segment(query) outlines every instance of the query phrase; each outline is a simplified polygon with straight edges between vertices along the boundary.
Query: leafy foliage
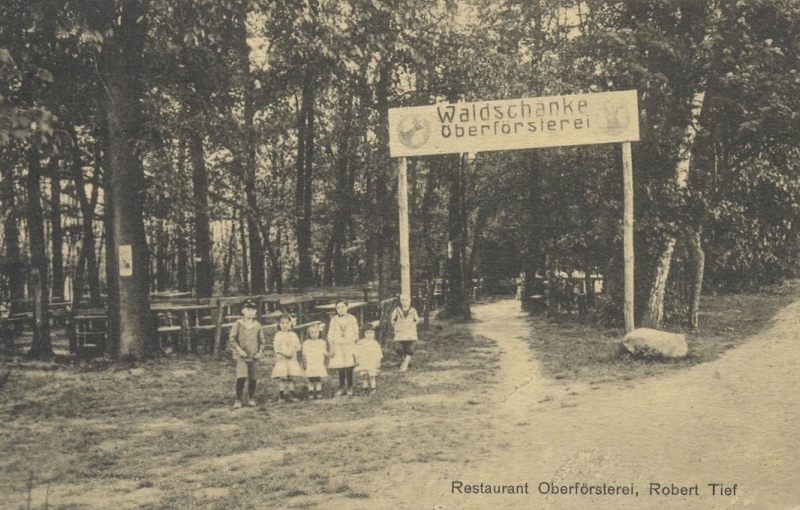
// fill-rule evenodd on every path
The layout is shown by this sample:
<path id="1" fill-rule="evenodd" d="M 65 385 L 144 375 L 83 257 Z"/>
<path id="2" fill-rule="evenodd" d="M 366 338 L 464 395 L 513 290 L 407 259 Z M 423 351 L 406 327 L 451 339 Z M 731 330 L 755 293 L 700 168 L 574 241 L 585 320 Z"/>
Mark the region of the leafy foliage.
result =
<path id="1" fill-rule="evenodd" d="M 146 172 L 145 221 L 154 270 L 153 288 L 193 287 L 198 229 L 194 171 L 198 139 L 207 177 L 207 220 L 213 239 L 213 277 L 217 292 L 246 292 L 253 280 L 251 253 L 262 253 L 270 290 L 301 281 L 301 253 L 307 253 L 313 282 L 339 285 L 397 277 L 394 170 L 386 147 L 386 108 L 448 102 L 630 89 L 639 91 L 641 141 L 634 145 L 637 286 L 644 300 L 664 239 L 677 238 L 682 244 L 699 232 L 707 255 L 706 287 L 723 289 L 772 283 L 798 271 L 798 157 L 800 118 L 800 6 L 790 0 L 739 2 L 610 2 L 562 0 L 453 2 L 448 0 L 292 1 L 148 0 L 146 6 L 147 39 L 141 57 L 141 130 L 127 134 Z M 622 197 L 619 148 L 599 146 L 483 154 L 455 165 L 446 158 L 421 158 L 410 163 L 412 262 L 416 280 L 441 277 L 454 241 L 462 252 L 464 275 L 503 280 L 524 272 L 598 271 L 608 276 L 609 310 L 619 303 L 613 280 L 620 269 Z M 100 184 L 109 166 L 103 131 L 103 66 L 117 58 L 112 51 L 120 2 L 58 0 L 50 2 L 5 2 L 0 9 L 0 146 L 45 147 L 63 169 L 80 159 L 81 175 Z M 680 244 L 673 261 L 674 280 L 669 294 L 674 317 L 684 312 L 691 275 L 689 253 Z M 686 155 L 691 133 L 691 166 L 685 186 L 676 182 L 676 167 Z M 69 198 L 80 199 L 74 172 L 64 187 Z M 11 150 L 5 154 L 20 169 L 27 164 Z M 70 258 L 75 259 L 81 234 L 77 229 Z M 250 252 L 253 241 L 263 244 L 263 252 Z M 465 213 L 455 222 L 454 203 Z"/>

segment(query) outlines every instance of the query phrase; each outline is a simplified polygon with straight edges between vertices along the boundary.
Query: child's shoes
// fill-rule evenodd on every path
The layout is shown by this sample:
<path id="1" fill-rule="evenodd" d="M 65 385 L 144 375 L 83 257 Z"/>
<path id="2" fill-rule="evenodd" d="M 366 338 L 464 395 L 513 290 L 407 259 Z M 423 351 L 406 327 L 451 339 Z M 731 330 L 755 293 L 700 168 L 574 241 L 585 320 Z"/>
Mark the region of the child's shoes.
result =
<path id="1" fill-rule="evenodd" d="M 240 400 L 236 400 L 233 406 L 233 409 L 238 409 L 242 408 L 242 403 Z"/>
<path id="2" fill-rule="evenodd" d="M 257 407 L 255 400 L 251 399 L 249 401 L 248 399 L 247 406 L 250 407 Z"/>

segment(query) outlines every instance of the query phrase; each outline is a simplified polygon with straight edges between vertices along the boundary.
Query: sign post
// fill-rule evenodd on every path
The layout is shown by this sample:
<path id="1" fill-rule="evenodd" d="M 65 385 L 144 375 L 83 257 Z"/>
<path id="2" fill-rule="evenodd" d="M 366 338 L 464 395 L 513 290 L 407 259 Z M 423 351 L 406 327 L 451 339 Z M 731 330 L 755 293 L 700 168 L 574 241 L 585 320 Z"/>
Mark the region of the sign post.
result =
<path id="1" fill-rule="evenodd" d="M 634 328 L 633 297 L 634 292 L 633 273 L 633 200 L 631 142 L 639 140 L 639 116 L 637 94 L 636 90 L 465 103 L 443 104 L 389 109 L 390 156 L 401 159 L 398 163 L 398 198 L 400 213 L 401 288 L 403 294 L 410 295 L 410 267 L 408 249 L 408 207 L 406 167 L 406 157 L 439 154 L 460 153 L 610 143 L 622 143 L 623 152 L 624 215 L 623 224 L 625 275 L 625 323 L 627 332 Z"/>
<path id="2" fill-rule="evenodd" d="M 633 204 L 633 188 L 631 142 L 622 142 L 624 206 L 623 215 L 624 293 L 624 318 L 626 334 L 635 328 L 634 321 L 634 257 L 633 224 L 634 217 Z"/>
<path id="3" fill-rule="evenodd" d="M 398 195 L 399 217 L 399 238 L 400 258 L 401 280 L 401 295 L 411 297 L 410 268 L 409 229 L 408 194 L 407 171 L 407 159 L 404 157 L 400 157 L 397 162 L 398 176 Z"/>

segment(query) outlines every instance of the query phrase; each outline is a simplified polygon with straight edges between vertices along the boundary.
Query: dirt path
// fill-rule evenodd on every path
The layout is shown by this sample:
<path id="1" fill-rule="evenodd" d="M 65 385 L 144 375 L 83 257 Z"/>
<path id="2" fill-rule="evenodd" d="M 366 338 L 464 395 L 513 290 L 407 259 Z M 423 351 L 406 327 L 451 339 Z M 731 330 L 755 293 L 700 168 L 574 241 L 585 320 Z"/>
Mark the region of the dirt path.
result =
<path id="1" fill-rule="evenodd" d="M 531 389 L 519 389 L 510 410 L 512 419 L 493 424 L 507 434 L 513 422 L 528 424 L 517 427 L 515 447 L 462 476 L 471 483 L 517 484 L 529 480 L 535 508 L 781 508 L 800 509 L 800 409 L 800 353 L 799 302 L 782 311 L 768 331 L 715 362 L 668 377 L 645 381 L 627 389 L 618 384 L 587 395 L 587 388 L 570 389 L 565 393 L 542 379 L 534 362 L 522 361 L 527 346 L 519 344 L 519 323 L 525 320 L 510 315 L 517 303 L 503 302 L 476 309 L 477 318 L 485 320 L 476 330 L 496 340 L 505 352 L 504 373 L 528 371 Z M 611 483 L 626 486 L 632 485 L 639 496 L 540 495 L 538 487 L 543 481 L 562 485 Z M 526 508 L 519 496 L 476 496 L 447 498 L 443 503 L 446 507 L 482 508 L 490 501 L 504 508 Z M 697 487 L 698 496 L 650 495 L 650 482 L 664 486 Z M 711 495 L 710 483 L 721 483 L 730 490 L 737 483 L 736 496 Z M 509 328 L 492 328 L 496 319 L 517 324 Z M 500 407 L 498 415 L 507 414 L 510 406 Z"/>
<path id="2" fill-rule="evenodd" d="M 372 479 L 373 492 L 363 508 L 450 508 L 619 509 L 800 509 L 800 332 L 800 301 L 781 312 L 768 331 L 713 362 L 670 376 L 629 384 L 610 384 L 595 390 L 586 385 L 567 386 L 544 378 L 524 339 L 529 333 L 529 323 L 513 300 L 475 307 L 475 333 L 496 340 L 503 354 L 495 394 L 485 396 L 497 402 L 487 414 L 454 417 L 456 427 L 474 429 L 476 440 L 492 454 L 479 457 L 465 451 L 464 463 L 443 463 L 414 467 L 398 464 Z M 528 494 L 453 494 L 452 483 L 527 486 Z M 576 485 L 579 493 L 582 485 L 622 487 L 632 495 L 575 495 Z M 573 494 L 541 494 L 550 486 L 572 486 Z M 653 483 L 669 488 L 667 496 L 650 492 Z M 679 493 L 683 486 L 688 495 L 671 495 L 673 485 Z"/>

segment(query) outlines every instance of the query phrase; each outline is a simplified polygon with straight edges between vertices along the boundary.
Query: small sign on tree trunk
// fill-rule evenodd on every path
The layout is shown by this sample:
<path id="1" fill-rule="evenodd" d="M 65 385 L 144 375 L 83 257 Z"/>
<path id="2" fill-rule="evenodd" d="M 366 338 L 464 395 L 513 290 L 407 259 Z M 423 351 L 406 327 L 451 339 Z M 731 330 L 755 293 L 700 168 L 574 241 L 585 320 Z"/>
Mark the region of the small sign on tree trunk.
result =
<path id="1" fill-rule="evenodd" d="M 133 276 L 132 246 L 131 245 L 119 245 L 119 272 L 120 276 Z"/>

